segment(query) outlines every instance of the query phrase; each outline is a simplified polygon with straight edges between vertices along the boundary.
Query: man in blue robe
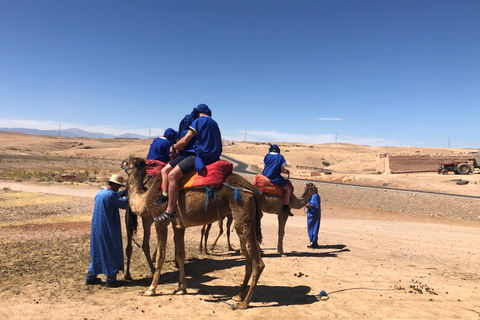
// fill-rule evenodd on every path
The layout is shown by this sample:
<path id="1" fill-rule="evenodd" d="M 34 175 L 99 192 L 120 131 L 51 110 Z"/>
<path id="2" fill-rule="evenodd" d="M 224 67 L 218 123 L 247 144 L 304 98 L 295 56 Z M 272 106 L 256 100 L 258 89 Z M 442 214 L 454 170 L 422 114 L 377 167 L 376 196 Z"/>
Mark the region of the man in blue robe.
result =
<path id="1" fill-rule="evenodd" d="M 311 244 L 307 247 L 312 248 L 318 248 L 318 236 L 321 218 L 321 200 L 319 194 L 314 194 L 306 206 L 307 208 L 307 229 Z"/>
<path id="2" fill-rule="evenodd" d="M 177 142 L 178 138 L 178 134 L 175 130 L 171 128 L 167 128 L 165 131 L 163 136 L 158 138 L 154 139 L 151 145 L 146 159 L 153 160 L 157 160 L 162 162 L 166 164 L 171 161 L 171 148 L 173 144 Z"/>
<path id="3" fill-rule="evenodd" d="M 95 202 L 91 225 L 91 232 L 90 253 L 91 261 L 86 278 L 86 285 L 98 284 L 102 281 L 96 276 L 101 273 L 107 276 L 105 283 L 105 287 L 116 287 L 118 284 L 116 277 L 120 270 L 124 271 L 124 262 L 121 227 L 119 209 L 125 209 L 127 205 L 127 198 L 121 196 L 118 192 L 120 187 L 124 187 L 123 182 L 123 177 L 115 174 L 110 178 L 108 185 L 96 193 Z"/>
<path id="4" fill-rule="evenodd" d="M 175 208 L 180 188 L 179 183 L 180 179 L 185 175 L 193 171 L 200 172 L 205 166 L 220 160 L 220 156 L 222 152 L 222 142 L 221 133 L 218 124 L 211 118 L 212 112 L 206 104 L 201 104 L 196 107 L 199 117 L 193 121 L 189 128 L 189 132 L 173 146 L 173 149 L 187 152 L 185 157 L 179 156 L 170 162 L 162 171 L 163 178 L 163 170 L 168 171 L 168 175 L 166 187 L 168 190 L 167 195 L 162 194 L 155 205 L 159 205 L 168 202 L 166 211 L 161 216 L 153 218 L 156 221 L 164 221 L 176 218 Z"/>
<path id="5" fill-rule="evenodd" d="M 285 190 L 284 193 L 284 206 L 282 210 L 285 213 L 290 216 L 294 216 L 293 215 L 290 210 L 289 205 L 290 197 L 292 193 L 292 190 L 290 186 L 280 173 L 289 174 L 289 170 L 284 167 L 287 163 L 284 157 L 280 153 L 279 146 L 275 144 L 270 146 L 269 153 L 265 156 L 264 161 L 264 167 L 262 175 L 266 177 L 273 183 L 281 187 Z"/>

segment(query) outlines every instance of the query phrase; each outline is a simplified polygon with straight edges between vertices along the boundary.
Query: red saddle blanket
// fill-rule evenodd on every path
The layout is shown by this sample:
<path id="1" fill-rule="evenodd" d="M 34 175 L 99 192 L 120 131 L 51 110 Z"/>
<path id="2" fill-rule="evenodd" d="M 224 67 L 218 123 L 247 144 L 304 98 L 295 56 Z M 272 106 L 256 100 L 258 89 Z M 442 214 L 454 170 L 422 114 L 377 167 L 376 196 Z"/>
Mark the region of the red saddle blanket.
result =
<path id="1" fill-rule="evenodd" d="M 283 199 L 285 190 L 281 187 L 277 185 L 272 182 L 266 177 L 258 173 L 255 177 L 253 185 L 255 185 L 259 187 L 262 192 L 271 195 L 278 195 L 282 197 Z M 294 188 L 290 180 L 287 180 L 287 184 L 290 185 L 293 195 Z"/>
<path id="2" fill-rule="evenodd" d="M 180 188 L 184 189 L 197 186 L 204 186 L 217 187 L 221 185 L 225 180 L 233 171 L 233 165 L 231 162 L 224 160 L 220 160 L 208 165 L 200 172 L 193 171 L 193 172 L 184 176 L 180 181 Z"/>
<path id="3" fill-rule="evenodd" d="M 154 178 L 156 178 L 156 177 L 166 165 L 164 162 L 157 160 L 152 160 L 146 159 L 146 172 Z"/>

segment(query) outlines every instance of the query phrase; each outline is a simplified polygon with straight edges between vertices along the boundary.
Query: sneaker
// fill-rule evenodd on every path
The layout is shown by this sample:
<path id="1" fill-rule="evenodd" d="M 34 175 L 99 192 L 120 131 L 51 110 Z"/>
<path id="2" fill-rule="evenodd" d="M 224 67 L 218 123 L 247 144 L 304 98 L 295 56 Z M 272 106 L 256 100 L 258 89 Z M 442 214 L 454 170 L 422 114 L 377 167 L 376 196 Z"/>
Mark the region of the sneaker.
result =
<path id="1" fill-rule="evenodd" d="M 168 197 L 162 194 L 161 194 L 159 198 L 154 204 L 155 205 L 161 205 L 167 202 L 168 202 Z"/>
<path id="2" fill-rule="evenodd" d="M 291 212 L 289 207 L 287 206 L 289 205 L 285 205 L 282 210 L 282 211 L 288 215 L 289 216 L 294 216 Z"/>

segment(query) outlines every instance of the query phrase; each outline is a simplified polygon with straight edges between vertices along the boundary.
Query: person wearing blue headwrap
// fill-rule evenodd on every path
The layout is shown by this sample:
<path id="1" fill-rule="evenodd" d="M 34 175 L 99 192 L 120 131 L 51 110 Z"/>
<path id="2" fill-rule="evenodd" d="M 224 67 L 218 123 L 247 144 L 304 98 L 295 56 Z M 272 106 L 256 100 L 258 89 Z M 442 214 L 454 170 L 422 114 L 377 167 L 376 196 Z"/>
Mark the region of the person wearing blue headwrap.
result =
<path id="1" fill-rule="evenodd" d="M 321 216 L 321 197 L 317 194 L 313 194 L 310 200 L 306 205 L 307 211 L 307 230 L 309 238 L 311 244 L 307 247 L 312 248 L 318 248 L 318 235 L 320 226 Z"/>
<path id="2" fill-rule="evenodd" d="M 284 197 L 284 206 L 282 210 L 285 213 L 290 216 L 294 216 L 293 215 L 290 210 L 289 205 L 290 197 L 292 193 L 292 189 L 280 173 L 289 174 L 289 170 L 284 167 L 287 163 L 284 157 L 280 153 L 280 148 L 275 144 L 270 146 L 269 153 L 265 156 L 264 161 L 264 168 L 262 174 L 266 177 L 273 183 L 281 187 L 285 190 Z"/>
<path id="3" fill-rule="evenodd" d="M 163 186 L 168 191 L 160 196 L 155 205 L 160 205 L 168 201 L 167 209 L 163 214 L 155 218 L 156 222 L 176 218 L 175 208 L 179 192 L 179 181 L 184 175 L 194 171 L 200 172 L 205 166 L 220 160 L 220 156 L 222 152 L 222 142 L 221 133 L 217 123 L 211 118 L 212 112 L 206 104 L 201 104 L 196 107 L 199 117 L 193 121 L 189 128 L 189 132 L 172 147 L 174 150 L 185 151 L 185 156 L 180 156 L 171 161 L 169 164 L 162 169 L 162 176 L 167 171 L 167 178 Z"/>
<path id="4" fill-rule="evenodd" d="M 171 128 L 165 129 L 164 136 L 154 139 L 151 145 L 146 159 L 153 160 L 158 160 L 163 162 L 166 164 L 170 162 L 172 153 L 171 152 L 171 148 L 178 140 L 178 135 L 176 131 Z"/>

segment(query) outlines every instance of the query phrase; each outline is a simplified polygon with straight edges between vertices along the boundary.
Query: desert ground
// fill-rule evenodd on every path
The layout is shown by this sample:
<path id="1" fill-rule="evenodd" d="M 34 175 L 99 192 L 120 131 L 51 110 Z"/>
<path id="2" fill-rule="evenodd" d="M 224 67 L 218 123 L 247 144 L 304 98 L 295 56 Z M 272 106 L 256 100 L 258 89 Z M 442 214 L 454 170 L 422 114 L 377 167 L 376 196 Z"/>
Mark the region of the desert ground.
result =
<path id="1" fill-rule="evenodd" d="M 151 283 L 151 275 L 141 249 L 134 247 L 132 270 L 133 281 L 124 280 L 120 288 L 106 288 L 102 285 L 85 286 L 85 276 L 89 263 L 90 222 L 95 194 L 112 173 L 125 175 L 120 167 L 121 161 L 131 156 L 145 157 L 152 140 L 65 138 L 0 132 L 0 296 L 2 300 L 1 319 L 128 319 L 139 317 L 182 319 L 186 317 L 234 319 L 239 316 L 252 318 L 359 319 L 480 319 L 480 292 L 479 287 L 480 175 L 461 176 L 470 184 L 458 185 L 451 181 L 459 176 L 430 173 L 379 175 L 374 167 L 378 153 L 465 153 L 473 150 L 358 146 L 341 144 L 308 145 L 283 143 L 279 145 L 288 163 L 297 198 L 301 196 L 306 178 L 315 183 L 322 199 L 322 217 L 318 249 L 307 248 L 306 215 L 302 209 L 292 211 L 296 215 L 288 219 L 284 243 L 285 255 L 277 255 L 277 216 L 265 213 L 262 220 L 264 270 L 248 310 L 232 310 L 232 297 L 238 293 L 243 278 L 245 262 L 239 251 L 239 239 L 233 231 L 231 238 L 236 251 L 227 251 L 225 234 L 221 236 L 218 246 L 208 254 L 198 252 L 201 226 L 186 230 L 188 295 L 173 295 L 178 277 L 173 255 L 173 233 L 170 229 L 166 263 L 162 270 L 162 282 L 155 297 L 141 296 Z M 263 159 L 269 145 L 252 142 L 225 142 L 224 155 L 248 164 L 251 172 L 261 172 Z M 310 170 L 328 171 L 332 173 L 310 178 Z M 76 173 L 77 181 L 62 180 L 62 174 Z M 210 236 L 210 243 L 219 231 L 214 224 Z M 141 226 L 135 238 L 140 244 L 143 238 Z M 254 174 L 242 174 L 253 183 Z M 317 296 L 323 289 L 329 298 Z M 153 235 L 150 243 L 153 248 L 156 240 Z"/>

